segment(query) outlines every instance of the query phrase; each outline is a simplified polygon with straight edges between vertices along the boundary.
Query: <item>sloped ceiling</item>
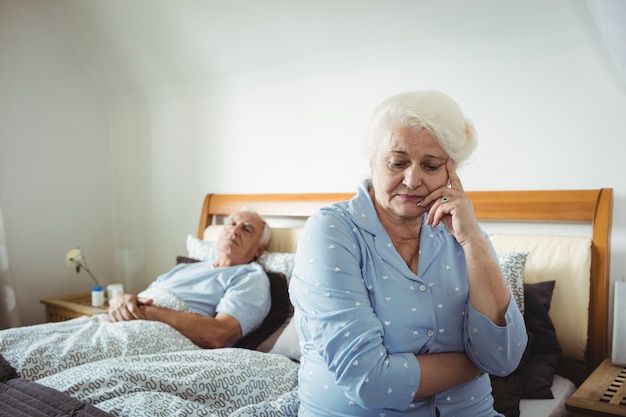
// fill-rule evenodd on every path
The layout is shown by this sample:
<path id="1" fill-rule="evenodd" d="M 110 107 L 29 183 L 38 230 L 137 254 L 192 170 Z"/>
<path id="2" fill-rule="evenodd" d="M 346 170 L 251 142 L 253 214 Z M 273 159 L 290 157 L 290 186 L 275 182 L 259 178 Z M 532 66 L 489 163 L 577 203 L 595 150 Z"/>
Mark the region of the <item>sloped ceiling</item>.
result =
<path id="1" fill-rule="evenodd" d="M 550 2 L 539 8 L 536 1 L 514 2 L 483 0 L 406 0 L 389 2 L 368 0 L 270 1 L 246 0 L 222 1 L 208 0 L 54 0 L 67 24 L 68 40 L 73 43 L 85 65 L 101 83 L 106 94 L 113 95 L 160 86 L 203 82 L 208 78 L 243 71 L 249 71 L 307 57 L 354 48 L 367 44 L 442 37 L 483 38 L 516 30 L 529 30 L 527 25 L 520 27 L 519 16 L 553 17 L 562 11 L 563 0 Z"/>

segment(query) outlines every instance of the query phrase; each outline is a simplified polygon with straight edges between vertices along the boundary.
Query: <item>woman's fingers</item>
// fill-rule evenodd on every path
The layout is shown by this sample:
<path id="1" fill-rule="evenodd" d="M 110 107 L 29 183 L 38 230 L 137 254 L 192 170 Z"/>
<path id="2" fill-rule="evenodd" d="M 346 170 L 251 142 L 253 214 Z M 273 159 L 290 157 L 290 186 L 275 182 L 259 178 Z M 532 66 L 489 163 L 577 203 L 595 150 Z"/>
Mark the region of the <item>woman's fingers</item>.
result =
<path id="1" fill-rule="evenodd" d="M 452 196 L 445 195 L 435 201 L 429 211 L 428 216 L 426 223 L 436 226 L 447 216 L 452 216 L 456 205 L 458 205 L 459 201 L 456 197 Z"/>
<path id="2" fill-rule="evenodd" d="M 423 203 L 432 204 L 431 208 L 428 215 L 427 224 L 431 224 L 436 226 L 443 220 L 448 228 L 453 234 L 453 225 L 451 217 L 460 210 L 462 210 L 465 203 L 464 200 L 467 199 L 461 181 L 456 172 L 456 168 L 454 162 L 449 158 L 446 162 L 446 168 L 448 175 L 448 187 L 441 187 L 434 191 L 427 197 Z"/>
<path id="3" fill-rule="evenodd" d="M 460 195 L 456 192 L 464 193 L 463 187 L 459 178 L 456 173 L 456 169 L 452 160 L 448 159 L 446 162 L 446 168 L 448 175 L 448 186 L 443 186 L 433 191 L 418 204 L 422 207 L 428 207 L 434 203 L 447 203 Z"/>
<path id="4" fill-rule="evenodd" d="M 449 158 L 446 163 L 446 167 L 448 174 L 449 179 L 450 189 L 459 191 L 464 192 L 462 184 L 456 172 L 456 168 L 453 161 Z"/>

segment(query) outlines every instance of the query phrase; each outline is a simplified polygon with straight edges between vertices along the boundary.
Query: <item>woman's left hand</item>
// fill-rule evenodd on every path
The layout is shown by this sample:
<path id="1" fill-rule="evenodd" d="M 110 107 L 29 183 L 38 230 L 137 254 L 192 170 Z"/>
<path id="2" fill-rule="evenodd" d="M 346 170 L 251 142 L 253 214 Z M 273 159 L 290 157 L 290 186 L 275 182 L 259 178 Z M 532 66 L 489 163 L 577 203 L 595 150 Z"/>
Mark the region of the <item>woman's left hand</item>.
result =
<path id="1" fill-rule="evenodd" d="M 462 246 L 476 236 L 482 236 L 474 211 L 472 203 L 470 199 L 465 192 L 458 176 L 453 162 L 449 159 L 446 163 L 446 168 L 448 172 L 449 182 L 449 187 L 441 187 L 431 192 L 421 204 L 425 206 L 431 205 L 426 223 L 436 226 L 442 221 L 449 231 Z"/>

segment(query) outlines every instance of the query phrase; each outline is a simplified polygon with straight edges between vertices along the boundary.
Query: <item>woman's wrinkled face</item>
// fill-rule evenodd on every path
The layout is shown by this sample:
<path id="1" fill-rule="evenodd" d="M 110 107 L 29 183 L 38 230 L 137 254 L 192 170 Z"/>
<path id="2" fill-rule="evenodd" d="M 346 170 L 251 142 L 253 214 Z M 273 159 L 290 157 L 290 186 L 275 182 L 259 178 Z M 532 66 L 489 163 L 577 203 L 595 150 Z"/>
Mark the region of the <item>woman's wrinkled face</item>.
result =
<path id="1" fill-rule="evenodd" d="M 370 166 L 376 206 L 391 216 L 403 220 L 414 220 L 429 208 L 416 205 L 435 189 L 448 185 L 448 174 L 445 163 L 450 158 L 439 144 L 425 128 L 419 129 L 403 126 L 391 128 L 385 138 L 382 139 L 375 154 L 370 162 Z"/>

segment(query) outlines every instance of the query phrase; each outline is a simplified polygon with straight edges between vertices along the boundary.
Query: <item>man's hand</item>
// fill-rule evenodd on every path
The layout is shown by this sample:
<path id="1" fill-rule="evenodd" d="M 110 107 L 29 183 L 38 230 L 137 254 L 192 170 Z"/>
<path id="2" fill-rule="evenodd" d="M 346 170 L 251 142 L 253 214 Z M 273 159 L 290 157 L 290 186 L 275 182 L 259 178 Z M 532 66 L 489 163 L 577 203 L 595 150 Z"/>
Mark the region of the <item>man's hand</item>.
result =
<path id="1" fill-rule="evenodd" d="M 108 321 L 112 322 L 134 320 L 146 320 L 146 318 L 140 307 L 143 305 L 152 305 L 153 301 L 152 299 L 146 299 L 130 294 L 119 294 L 119 295 L 110 300 L 109 299 Z"/>

